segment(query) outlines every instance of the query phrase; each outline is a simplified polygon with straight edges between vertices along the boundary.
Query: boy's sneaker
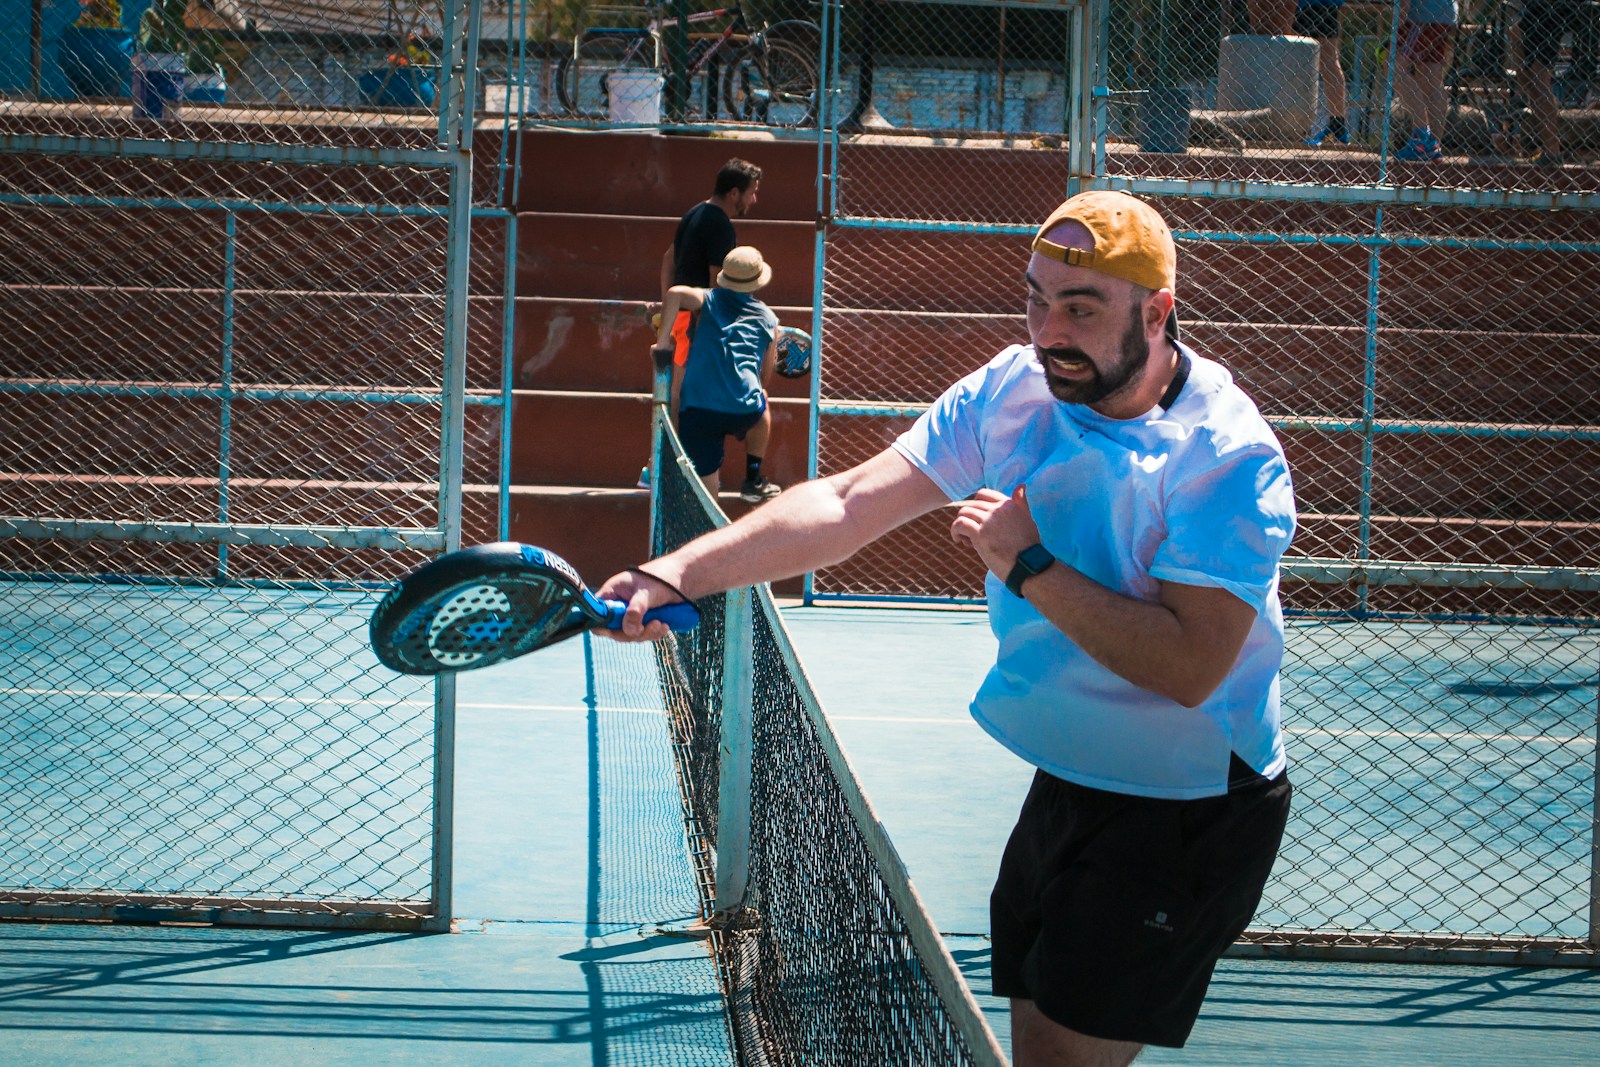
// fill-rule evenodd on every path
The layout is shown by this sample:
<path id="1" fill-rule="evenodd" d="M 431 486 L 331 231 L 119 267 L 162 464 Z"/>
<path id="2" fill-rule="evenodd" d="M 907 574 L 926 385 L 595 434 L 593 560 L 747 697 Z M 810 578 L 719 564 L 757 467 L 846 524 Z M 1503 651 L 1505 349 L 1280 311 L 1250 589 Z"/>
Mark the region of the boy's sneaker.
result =
<path id="1" fill-rule="evenodd" d="M 745 479 L 741 485 L 739 492 L 740 498 L 746 502 L 758 504 L 771 499 L 781 493 L 781 487 L 762 476 L 754 479 Z"/>
<path id="2" fill-rule="evenodd" d="M 1342 128 L 1336 131 L 1331 126 L 1325 124 L 1313 133 L 1306 139 L 1305 144 L 1311 147 L 1319 147 L 1330 141 L 1343 145 L 1348 145 L 1350 140 L 1347 128 Z"/>
<path id="3" fill-rule="evenodd" d="M 642 468 L 636 483 L 636 487 L 642 489 L 651 489 L 651 468 L 647 465 Z"/>

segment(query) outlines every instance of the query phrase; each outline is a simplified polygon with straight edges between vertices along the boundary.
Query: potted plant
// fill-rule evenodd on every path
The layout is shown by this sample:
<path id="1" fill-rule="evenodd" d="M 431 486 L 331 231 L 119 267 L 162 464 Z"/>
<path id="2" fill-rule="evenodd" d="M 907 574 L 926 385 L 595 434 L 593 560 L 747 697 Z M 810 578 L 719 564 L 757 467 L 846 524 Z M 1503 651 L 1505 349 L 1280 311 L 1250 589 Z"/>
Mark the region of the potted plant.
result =
<path id="1" fill-rule="evenodd" d="M 153 0 L 139 19 L 133 61 L 133 90 L 135 118 L 175 119 L 182 101 L 221 102 L 225 97 L 226 87 L 221 64 L 222 48 L 216 29 L 223 25 L 208 12 L 191 10 L 191 0 Z"/>
<path id="2" fill-rule="evenodd" d="M 59 45 L 58 63 L 68 83 L 79 97 L 126 97 L 130 91 L 132 40 L 121 24 L 122 14 L 120 0 L 80 0 L 80 14 L 77 20 L 63 30 Z"/>
<path id="3" fill-rule="evenodd" d="M 383 107 L 431 107 L 436 99 L 438 66 L 432 54 L 417 32 L 409 32 L 402 46 L 386 56 L 384 66 L 363 73 L 358 82 L 364 98 L 372 105 Z"/>

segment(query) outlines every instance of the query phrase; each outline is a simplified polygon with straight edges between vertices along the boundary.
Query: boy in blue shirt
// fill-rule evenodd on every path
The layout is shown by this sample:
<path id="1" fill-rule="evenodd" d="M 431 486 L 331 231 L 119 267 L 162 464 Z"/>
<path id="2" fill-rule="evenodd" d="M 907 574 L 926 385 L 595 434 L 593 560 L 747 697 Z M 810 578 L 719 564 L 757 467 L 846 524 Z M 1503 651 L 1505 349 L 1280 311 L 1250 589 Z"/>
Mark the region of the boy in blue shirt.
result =
<path id="1" fill-rule="evenodd" d="M 761 467 L 771 428 L 765 386 L 776 363 L 777 317 L 755 293 L 771 281 L 772 269 L 755 247 L 739 246 L 726 253 L 712 289 L 676 284 L 668 290 L 653 355 L 673 349 L 672 325 L 679 311 L 700 312 L 683 373 L 677 428 L 685 450 L 709 492 L 717 493 L 726 437 L 745 440 L 747 459 L 740 497 L 749 503 L 761 503 L 779 494 L 781 488 L 764 477 Z"/>

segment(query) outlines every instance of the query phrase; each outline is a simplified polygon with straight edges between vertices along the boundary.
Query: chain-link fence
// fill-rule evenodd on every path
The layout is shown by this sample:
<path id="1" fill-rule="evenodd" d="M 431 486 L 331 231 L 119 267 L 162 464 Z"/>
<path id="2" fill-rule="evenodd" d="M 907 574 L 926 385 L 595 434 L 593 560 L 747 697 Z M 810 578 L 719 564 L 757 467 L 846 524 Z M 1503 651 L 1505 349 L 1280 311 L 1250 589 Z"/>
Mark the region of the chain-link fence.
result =
<path id="1" fill-rule="evenodd" d="M 1464 14 L 1441 78 L 1450 118 L 1429 129 L 1443 151 L 1406 151 L 1420 125 L 1404 107 L 1442 30 L 1419 34 L 1393 6 L 1347 4 L 1342 14 L 1345 124 L 1330 131 L 1328 94 L 1318 88 L 1319 38 L 1249 30 L 1245 7 L 1168 1 L 1041 13 L 1072 82 L 1057 92 L 1065 144 L 1028 125 L 965 130 L 934 118 L 931 99 L 896 114 L 880 78 L 866 110 L 848 77 L 830 84 L 827 190 L 818 299 L 817 472 L 836 472 L 882 449 L 951 382 L 1026 335 L 1021 282 L 1032 228 L 1074 188 L 1117 187 L 1148 197 L 1171 222 L 1179 243 L 1178 304 L 1186 341 L 1229 368 L 1279 431 L 1293 467 L 1301 524 L 1282 573 L 1291 626 L 1283 692 L 1298 801 L 1288 843 L 1251 938 L 1259 952 L 1320 951 L 1594 963 L 1600 943 L 1600 856 L 1596 842 L 1596 687 L 1600 680 L 1599 379 L 1591 357 L 1600 329 L 1585 280 L 1600 266 L 1600 186 L 1588 124 L 1596 113 L 1580 90 L 1586 41 L 1577 22 L 1532 49 L 1553 50 L 1561 151 L 1530 141 L 1543 115 L 1528 78 L 1499 71 L 1499 118 L 1471 112 L 1460 53 L 1487 31 Z M 812 597 L 981 598 L 982 565 L 950 543 L 947 516 L 930 516 L 812 578 Z M 969 28 L 996 8 L 966 4 L 937 24 Z M 898 34 L 896 54 L 934 53 L 938 38 Z M 861 4 L 844 8 L 841 41 L 848 54 Z"/>
<path id="2" fill-rule="evenodd" d="M 7 7 L 4 106 L 0 111 L 0 335 L 0 449 L 1 734 L 8 752 L 0 914 L 337 925 L 435 926 L 448 922 L 451 687 L 392 676 L 366 650 L 365 619 L 388 582 L 462 537 L 489 540 L 502 522 L 503 326 L 496 165 L 481 166 L 477 196 L 468 167 L 471 127 L 457 102 L 475 93 L 470 5 L 178 3 L 123 8 L 98 0 L 81 9 L 34 4 L 30 43 L 27 5 Z M 476 205 L 485 222 L 479 265 L 468 264 L 469 221 Z"/>

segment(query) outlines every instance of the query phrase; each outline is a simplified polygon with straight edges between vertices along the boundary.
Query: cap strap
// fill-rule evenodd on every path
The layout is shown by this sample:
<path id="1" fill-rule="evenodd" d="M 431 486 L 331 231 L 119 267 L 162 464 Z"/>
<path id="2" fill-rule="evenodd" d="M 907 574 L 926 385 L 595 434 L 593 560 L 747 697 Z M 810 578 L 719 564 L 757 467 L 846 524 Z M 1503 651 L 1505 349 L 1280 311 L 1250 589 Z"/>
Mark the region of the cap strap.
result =
<path id="1" fill-rule="evenodd" d="M 1041 235 L 1033 240 L 1032 251 L 1062 263 L 1094 269 L 1096 258 L 1095 253 L 1091 250 L 1065 246 L 1048 241 Z"/>

